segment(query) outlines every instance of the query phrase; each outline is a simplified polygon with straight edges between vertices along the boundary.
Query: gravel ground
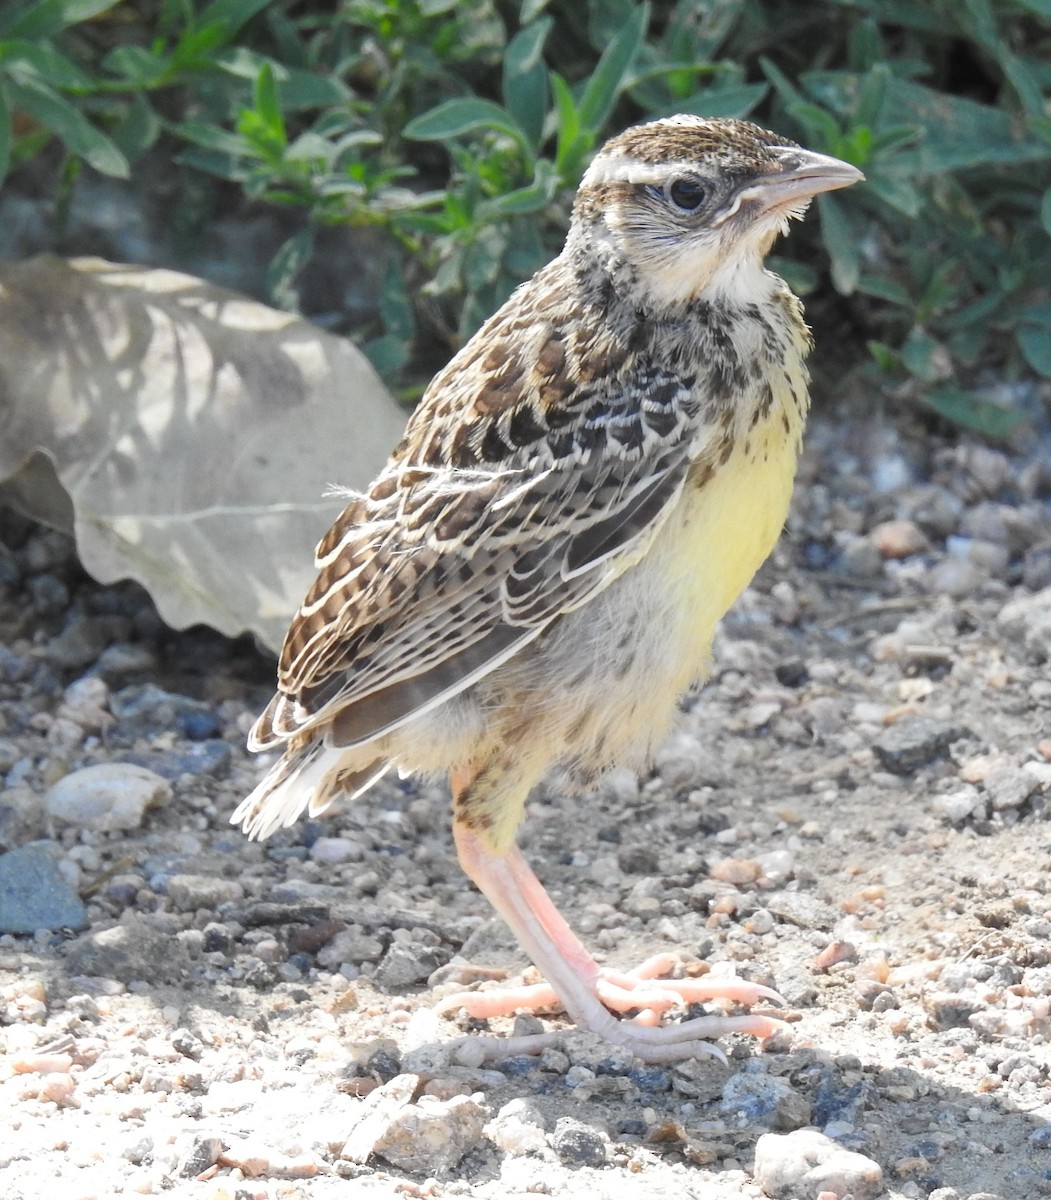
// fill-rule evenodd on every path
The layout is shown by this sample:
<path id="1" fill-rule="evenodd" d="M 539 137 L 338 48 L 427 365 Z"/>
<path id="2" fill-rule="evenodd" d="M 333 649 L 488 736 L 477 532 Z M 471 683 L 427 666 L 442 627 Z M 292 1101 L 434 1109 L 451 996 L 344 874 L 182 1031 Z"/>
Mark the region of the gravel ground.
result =
<path id="1" fill-rule="evenodd" d="M 243 751 L 244 732 L 269 694 L 272 662 L 205 631 L 171 634 L 135 586 L 102 588 L 84 577 L 65 539 L 0 514 L 0 928 L 0 962 L 0 1196 L 12 1200 L 168 1193 L 206 1199 L 388 1196 L 732 1198 L 759 1196 L 1026 1200 L 1051 1195 L 1051 906 L 1045 878 L 1051 839 L 1051 423 L 1038 402 L 1024 451 L 1010 453 L 830 416 L 815 421 L 787 536 L 721 631 L 712 681 L 691 703 L 649 778 L 613 775 L 596 792 L 572 797 L 557 779 L 532 801 L 521 843 L 573 925 L 614 965 L 629 966 L 655 949 L 678 952 L 687 973 L 730 970 L 779 989 L 785 1029 L 766 1042 L 725 1038 L 726 1065 L 711 1058 L 671 1068 L 644 1066 L 548 1017 L 565 1038 L 539 1058 L 480 1064 L 466 1023 L 432 1015 L 434 997 L 476 979 L 523 971 L 522 955 L 456 867 L 443 789 L 384 781 L 362 804 L 298 826 L 263 846 L 247 842 L 226 820 L 262 768 Z"/>

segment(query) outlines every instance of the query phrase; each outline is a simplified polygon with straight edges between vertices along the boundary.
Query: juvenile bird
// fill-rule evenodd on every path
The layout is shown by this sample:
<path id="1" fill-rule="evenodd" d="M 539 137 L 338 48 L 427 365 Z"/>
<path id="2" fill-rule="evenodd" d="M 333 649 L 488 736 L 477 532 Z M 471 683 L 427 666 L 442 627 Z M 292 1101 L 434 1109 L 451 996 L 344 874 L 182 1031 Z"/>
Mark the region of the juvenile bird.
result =
<path id="1" fill-rule="evenodd" d="M 775 1025 L 763 1016 L 707 1016 L 660 1026 L 658 1015 L 673 1005 L 718 997 L 751 1003 L 771 993 L 743 981 L 653 980 L 668 962 L 656 958 L 632 973 L 603 971 L 577 940 L 514 844 L 528 794 L 553 765 L 585 784 L 613 765 L 643 766 L 674 722 L 681 693 L 706 675 L 715 625 L 769 554 L 786 516 L 808 402 L 806 358 L 811 342 L 799 300 L 762 262 L 776 238 L 818 193 L 851 185 L 863 177 L 856 168 L 744 121 L 677 116 L 630 129 L 606 144 L 582 177 L 564 250 L 510 298 L 432 381 L 385 468 L 364 494 L 354 496 L 316 550 L 319 575 L 292 623 L 280 657 L 278 691 L 251 731 L 250 748 L 284 753 L 231 818 L 255 838 L 365 792 L 390 768 L 451 778 L 454 838 L 462 868 L 509 925 L 549 986 L 463 993 L 447 1001 L 481 1017 L 559 1000 L 573 1020 L 653 1062 L 712 1052 L 710 1039 L 733 1029 L 765 1036 Z"/>

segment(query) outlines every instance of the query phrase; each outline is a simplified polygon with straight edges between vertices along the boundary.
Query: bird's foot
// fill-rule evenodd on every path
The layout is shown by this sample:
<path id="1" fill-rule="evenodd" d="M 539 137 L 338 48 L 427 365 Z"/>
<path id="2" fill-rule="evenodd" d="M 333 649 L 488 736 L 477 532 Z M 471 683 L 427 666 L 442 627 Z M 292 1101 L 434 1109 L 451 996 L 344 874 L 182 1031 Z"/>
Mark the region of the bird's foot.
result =
<path id="1" fill-rule="evenodd" d="M 700 978 L 663 978 L 677 963 L 676 955 L 664 953 L 653 956 L 632 970 L 621 972 L 596 967 L 589 982 L 578 978 L 579 1001 L 591 1014 L 586 1026 L 648 1062 L 675 1061 L 700 1055 L 724 1058 L 721 1050 L 709 1040 L 735 1031 L 765 1038 L 783 1027 L 783 1022 L 760 1013 L 735 1016 L 712 1014 L 674 1024 L 660 1025 L 662 1013 L 694 1003 L 722 1000 L 749 1005 L 765 999 L 781 1004 L 781 998 L 772 989 L 741 979 L 707 976 Z M 483 1019 L 526 1011 L 534 1012 L 567 1007 L 553 986 L 547 983 L 461 992 L 443 998 L 437 1006 L 439 1013 L 464 1009 L 471 1017 Z M 498 1058 L 521 1053 L 540 1053 L 557 1040 L 557 1035 L 539 1034 L 506 1039 L 482 1038 L 487 1058 Z M 611 1013 L 635 1013 L 628 1020 L 618 1020 Z"/>
<path id="2" fill-rule="evenodd" d="M 783 1023 L 761 1014 L 730 1016 L 714 1014 L 662 1025 L 660 1016 L 671 1008 L 715 999 L 748 1004 L 764 999 L 781 1000 L 771 989 L 741 980 L 721 978 L 679 979 L 657 978 L 676 964 L 673 955 L 656 955 L 631 972 L 615 972 L 602 969 L 575 936 L 516 847 L 496 854 L 470 829 L 458 823 L 453 825 L 460 859 L 465 871 L 501 914 L 546 982 L 535 987 L 459 993 L 441 1000 L 440 1010 L 463 1008 L 476 1017 L 503 1015 L 522 1009 L 562 1007 L 579 1027 L 597 1034 L 648 1062 L 672 1062 L 699 1056 L 725 1057 L 709 1040 L 736 1031 L 764 1038 L 781 1028 Z M 549 1035 L 536 1035 L 534 1053 L 551 1044 Z M 500 1057 L 489 1045 L 499 1046 L 497 1039 L 486 1039 L 486 1057 Z M 519 1038 L 510 1053 L 530 1052 Z M 613 1014 L 635 1011 L 635 1017 L 622 1020 Z"/>

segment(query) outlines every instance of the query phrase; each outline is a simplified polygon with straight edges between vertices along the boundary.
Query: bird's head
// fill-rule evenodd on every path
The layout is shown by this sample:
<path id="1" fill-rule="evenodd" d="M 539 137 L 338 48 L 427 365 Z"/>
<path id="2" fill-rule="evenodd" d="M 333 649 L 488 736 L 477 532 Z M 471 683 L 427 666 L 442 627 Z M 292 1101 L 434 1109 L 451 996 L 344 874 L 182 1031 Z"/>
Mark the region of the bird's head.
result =
<path id="1" fill-rule="evenodd" d="M 584 248 L 613 268 L 626 265 L 650 302 L 665 305 L 687 302 L 703 293 L 748 299 L 763 259 L 778 235 L 787 231 L 789 218 L 801 218 L 815 194 L 848 186 L 864 178 L 857 168 L 835 158 L 807 150 L 782 137 L 746 121 L 681 115 L 632 128 L 605 144 L 584 175 L 575 205 L 569 245 Z"/>

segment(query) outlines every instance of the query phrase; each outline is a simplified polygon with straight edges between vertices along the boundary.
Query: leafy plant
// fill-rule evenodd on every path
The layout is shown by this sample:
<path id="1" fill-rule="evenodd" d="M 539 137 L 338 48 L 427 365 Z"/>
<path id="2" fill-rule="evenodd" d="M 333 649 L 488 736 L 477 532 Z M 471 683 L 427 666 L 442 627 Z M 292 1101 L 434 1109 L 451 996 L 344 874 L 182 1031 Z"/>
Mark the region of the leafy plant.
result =
<path id="1" fill-rule="evenodd" d="M 348 0 L 326 13 L 288 0 L 163 0 L 154 18 L 101 0 L 46 0 L 7 8 L 0 20 L 0 163 L 25 164 L 53 141 L 62 146 L 61 186 L 73 187 L 79 164 L 120 176 L 146 153 L 174 155 L 181 173 L 201 173 L 236 185 L 254 202 L 299 207 L 305 220 L 270 265 L 271 298 L 290 306 L 322 225 L 365 225 L 380 231 L 387 248 L 386 273 L 373 327 L 356 331 L 387 376 L 422 377 L 436 336 L 444 356 L 561 243 L 573 188 L 593 151 L 609 133 L 637 120 L 682 111 L 717 116 L 750 116 L 806 144 L 850 160 L 866 171 L 867 186 L 818 199 L 818 221 L 804 224 L 778 265 L 798 289 L 826 295 L 822 263 L 859 346 L 869 345 L 868 386 L 914 397 L 941 415 L 995 437 L 1007 435 L 1021 416 L 989 401 L 993 378 L 1051 378 L 1051 121 L 1045 113 L 1051 78 L 1050 0 L 720 0 L 716 3 L 540 0 Z"/>

